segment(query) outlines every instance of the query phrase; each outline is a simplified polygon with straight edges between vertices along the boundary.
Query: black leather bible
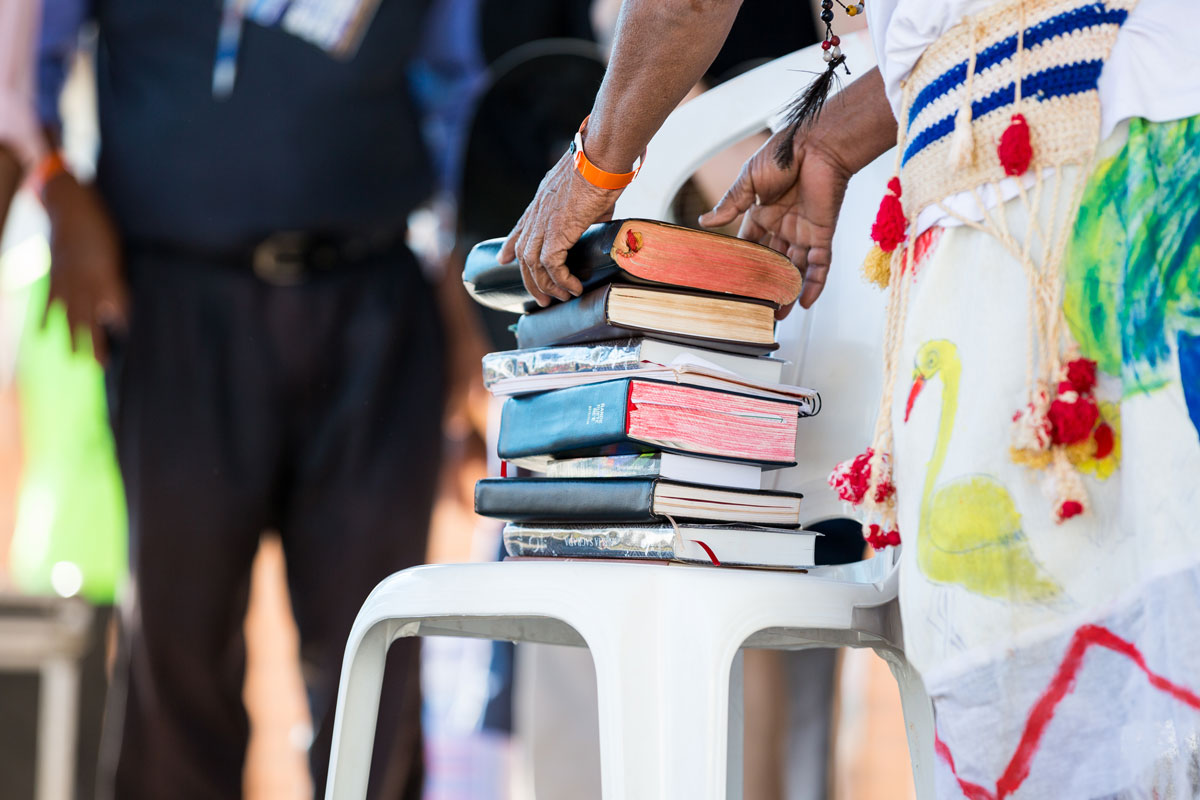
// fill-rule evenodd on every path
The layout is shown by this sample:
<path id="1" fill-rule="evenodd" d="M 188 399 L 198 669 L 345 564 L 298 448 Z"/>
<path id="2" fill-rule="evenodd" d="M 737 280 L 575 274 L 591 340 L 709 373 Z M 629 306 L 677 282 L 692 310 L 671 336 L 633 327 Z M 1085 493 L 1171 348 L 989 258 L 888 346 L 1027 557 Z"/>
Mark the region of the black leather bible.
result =
<path id="1" fill-rule="evenodd" d="M 568 252 L 565 264 L 586 290 L 616 280 L 677 287 L 758 299 L 777 307 L 795 301 L 802 283 L 800 273 L 783 254 L 758 244 L 722 234 L 686 228 L 659 221 L 632 219 L 598 223 L 590 227 Z M 492 239 L 477 244 L 467 255 L 462 282 L 477 302 L 494 309 L 518 313 L 537 310 L 537 304 L 525 290 L 517 262 L 499 264 L 498 255 L 504 239 Z"/>
<path id="2" fill-rule="evenodd" d="M 650 476 L 646 478 L 491 478 L 478 481 L 475 490 L 475 512 L 480 515 L 518 522 L 594 522 L 627 523 L 653 522 L 666 518 L 765 525 L 775 527 L 797 527 L 800 523 L 800 494 L 762 490 L 741 490 L 670 481 Z"/>

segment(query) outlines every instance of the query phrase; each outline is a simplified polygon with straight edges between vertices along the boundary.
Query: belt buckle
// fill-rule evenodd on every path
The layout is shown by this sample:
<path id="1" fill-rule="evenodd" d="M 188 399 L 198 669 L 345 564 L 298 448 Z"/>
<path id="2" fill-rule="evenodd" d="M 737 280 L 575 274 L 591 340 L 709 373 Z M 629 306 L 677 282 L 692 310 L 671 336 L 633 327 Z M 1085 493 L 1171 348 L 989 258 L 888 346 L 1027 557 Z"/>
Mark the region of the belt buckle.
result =
<path id="1" fill-rule="evenodd" d="M 304 232 L 280 232 L 267 237 L 254 248 L 252 259 L 252 268 L 255 275 L 264 282 L 274 286 L 294 286 L 303 282 L 307 274 L 307 259 L 310 242 L 308 234 Z"/>

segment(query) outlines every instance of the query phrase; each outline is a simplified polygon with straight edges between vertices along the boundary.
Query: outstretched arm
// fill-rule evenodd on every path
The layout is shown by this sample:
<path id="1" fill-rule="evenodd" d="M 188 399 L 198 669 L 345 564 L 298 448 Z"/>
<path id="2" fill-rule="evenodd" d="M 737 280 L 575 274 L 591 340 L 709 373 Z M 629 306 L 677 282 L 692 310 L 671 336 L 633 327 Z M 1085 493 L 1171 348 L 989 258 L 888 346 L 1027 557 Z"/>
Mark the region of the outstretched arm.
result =
<path id="1" fill-rule="evenodd" d="M 741 0 L 624 0 L 618 21 L 611 59 L 582 140 L 588 160 L 607 172 L 627 173 L 658 128 L 715 59 L 735 19 Z M 582 286 L 565 267 L 565 254 L 591 223 L 610 217 L 621 190 L 604 190 L 591 185 L 576 172 L 571 157 L 566 153 L 544 178 L 536 195 L 504 243 L 499 256 L 501 262 L 519 260 L 525 285 L 540 305 L 547 305 L 552 297 L 562 300 L 582 292 Z"/>
<path id="2" fill-rule="evenodd" d="M 896 123 L 877 67 L 863 75 L 827 102 L 821 116 L 809 130 L 800 132 L 792 144 L 794 157 L 789 167 L 781 169 L 773 157 L 782 132 L 775 135 L 744 165 L 739 176 L 714 209 L 700 218 L 701 224 L 714 228 L 727 224 L 746 211 L 739 235 L 787 254 L 805 278 L 799 302 L 809 308 L 822 291 L 831 262 L 831 242 L 849 177 L 896 144 Z"/>

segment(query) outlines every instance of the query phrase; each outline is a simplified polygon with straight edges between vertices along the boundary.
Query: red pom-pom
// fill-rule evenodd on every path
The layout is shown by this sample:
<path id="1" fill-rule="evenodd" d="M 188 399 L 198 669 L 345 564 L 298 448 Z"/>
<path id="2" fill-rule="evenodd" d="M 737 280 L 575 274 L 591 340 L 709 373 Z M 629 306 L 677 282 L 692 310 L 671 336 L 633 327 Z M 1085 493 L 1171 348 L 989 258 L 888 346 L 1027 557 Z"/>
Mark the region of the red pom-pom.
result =
<path id="1" fill-rule="evenodd" d="M 1087 393 L 1095 387 L 1097 365 L 1095 361 L 1085 358 L 1079 358 L 1071 361 L 1066 365 L 1066 379 L 1071 383 L 1075 390 L 1081 393 Z"/>
<path id="2" fill-rule="evenodd" d="M 901 541 L 898 530 L 884 531 L 879 524 L 871 524 L 864 533 L 864 538 L 871 547 L 876 550 L 881 550 L 888 546 L 900 545 Z"/>
<path id="3" fill-rule="evenodd" d="M 1083 513 L 1083 506 L 1080 502 L 1073 500 L 1068 500 L 1062 503 L 1058 511 L 1058 516 L 1060 522 Z"/>
<path id="4" fill-rule="evenodd" d="M 898 176 L 894 176 L 888 181 L 887 186 L 888 190 L 898 197 L 902 196 L 902 187 Z"/>
<path id="5" fill-rule="evenodd" d="M 833 46 L 833 42 L 830 40 L 824 40 L 821 44 L 822 50 L 829 50 Z"/>
<path id="6" fill-rule="evenodd" d="M 899 183 L 898 179 L 892 179 L 896 186 L 892 193 L 887 194 L 882 198 L 876 219 L 871 229 L 871 237 L 884 252 L 892 253 L 904 239 L 906 223 L 903 208 L 898 196 Z"/>
<path id="7" fill-rule="evenodd" d="M 835 35 L 829 40 L 833 46 L 840 46 L 840 36 Z"/>
<path id="8" fill-rule="evenodd" d="M 1107 423 L 1101 422 L 1096 428 L 1093 434 L 1096 448 L 1094 456 L 1095 459 L 1103 459 L 1113 452 L 1115 444 L 1115 437 L 1112 427 Z"/>
<path id="9" fill-rule="evenodd" d="M 866 494 L 871 478 L 870 462 L 874 455 L 873 449 L 869 449 L 852 460 L 838 463 L 827 482 L 836 492 L 841 500 L 854 505 L 861 504 Z M 889 480 L 884 479 L 876 489 L 875 502 L 884 503 L 895 491 L 894 484 Z M 889 474 L 885 468 L 884 475 Z"/>
<path id="10" fill-rule="evenodd" d="M 1068 445 L 1082 441 L 1090 435 L 1099 417 L 1099 410 L 1095 402 L 1089 397 L 1081 397 L 1073 402 L 1061 399 L 1054 400 L 1050 405 L 1047 416 L 1051 424 L 1053 443 L 1061 445 Z"/>
<path id="11" fill-rule="evenodd" d="M 1029 127 L 1023 115 L 1019 114 L 1014 114 L 1008 127 L 1001 136 L 997 150 L 1000 162 L 1008 176 L 1015 176 L 1023 174 L 1027 171 L 1031 162 L 1033 153 L 1031 143 Z"/>

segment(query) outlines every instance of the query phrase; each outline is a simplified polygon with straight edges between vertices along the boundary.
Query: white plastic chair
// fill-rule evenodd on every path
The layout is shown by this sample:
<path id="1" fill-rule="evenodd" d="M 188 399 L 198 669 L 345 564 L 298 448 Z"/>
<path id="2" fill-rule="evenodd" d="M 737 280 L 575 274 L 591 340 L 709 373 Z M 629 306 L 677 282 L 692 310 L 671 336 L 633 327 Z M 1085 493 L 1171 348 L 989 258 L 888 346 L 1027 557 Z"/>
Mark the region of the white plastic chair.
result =
<path id="1" fill-rule="evenodd" d="M 0 672 L 36 672 L 39 676 L 36 759 L 35 768 L 35 800 L 67 800 L 75 794 L 75 782 L 80 662 L 86 648 L 93 611 L 88 604 L 77 598 L 41 597 L 0 594 Z"/>
<path id="2" fill-rule="evenodd" d="M 897 595 L 896 553 L 853 564 L 812 569 L 803 574 L 650 564 L 551 560 L 415 567 L 387 578 L 367 599 L 350 635 L 342 670 L 326 800 L 360 800 L 365 796 L 386 651 L 395 639 L 408 636 L 455 635 L 589 647 L 594 661 L 598 692 L 602 790 L 605 800 L 712 800 L 741 797 L 741 648 L 872 647 L 888 662 L 899 684 L 918 798 L 933 797 L 933 718 L 923 684 L 904 658 Z M 856 269 L 866 251 L 866 228 L 887 176 L 886 166 L 874 165 L 853 181 L 847 194 L 829 284 L 814 310 L 794 313 L 780 326 L 781 354 L 792 361 L 790 379 L 820 389 L 825 402 L 820 416 L 804 422 L 798 454 L 801 466 L 780 474 L 778 485 L 803 490 L 808 522 L 842 515 L 840 504 L 824 482 L 832 464 L 860 450 L 870 433 L 877 396 L 881 299 L 860 281 Z M 795 72 L 820 61 L 814 47 L 739 76 L 677 110 L 650 145 L 648 163 L 617 206 L 617 215 L 666 218 L 676 190 L 707 157 L 767 125 L 802 80 Z M 843 50 L 861 70 L 874 63 L 869 43 L 863 35 L 844 37 Z"/>

